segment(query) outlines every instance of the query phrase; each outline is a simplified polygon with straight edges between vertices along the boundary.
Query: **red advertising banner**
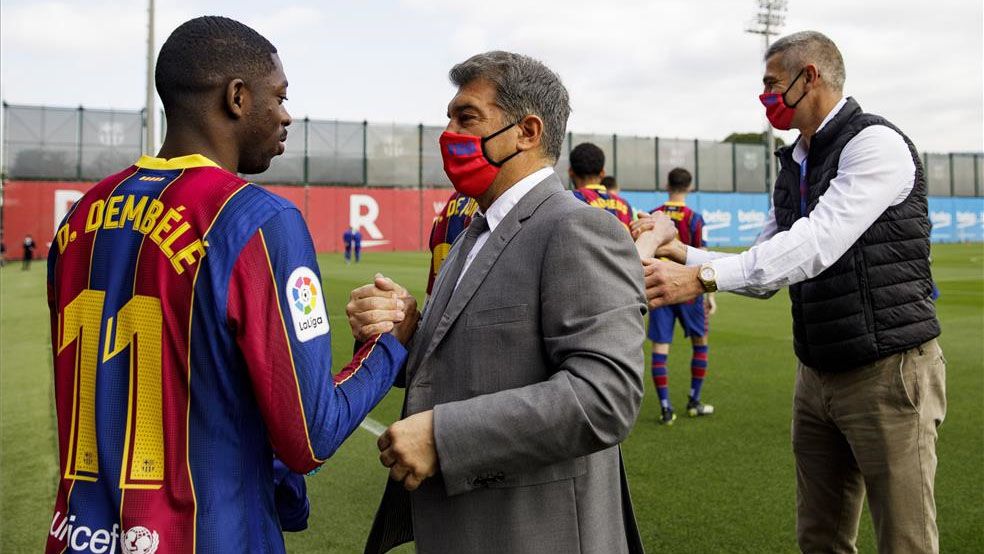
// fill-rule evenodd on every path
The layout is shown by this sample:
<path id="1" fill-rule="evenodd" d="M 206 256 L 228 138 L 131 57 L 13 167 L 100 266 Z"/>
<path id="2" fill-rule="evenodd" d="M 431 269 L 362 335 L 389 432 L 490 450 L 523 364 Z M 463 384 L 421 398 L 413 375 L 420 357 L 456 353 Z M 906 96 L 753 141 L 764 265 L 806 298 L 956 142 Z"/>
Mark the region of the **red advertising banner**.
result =
<path id="1" fill-rule="evenodd" d="M 392 189 L 353 187 L 306 187 L 273 185 L 264 187 L 295 204 L 307 220 L 317 252 L 339 252 L 343 249 L 342 236 L 348 226 L 357 227 L 363 235 L 362 248 L 369 251 L 401 251 L 426 249 L 432 221 L 452 193 L 452 189 Z M 35 259 L 45 258 L 57 225 L 75 202 L 95 184 L 86 182 L 8 181 L 4 184 L 3 213 L 3 239 L 9 260 L 21 258 L 20 244 L 29 233 L 38 245 Z"/>

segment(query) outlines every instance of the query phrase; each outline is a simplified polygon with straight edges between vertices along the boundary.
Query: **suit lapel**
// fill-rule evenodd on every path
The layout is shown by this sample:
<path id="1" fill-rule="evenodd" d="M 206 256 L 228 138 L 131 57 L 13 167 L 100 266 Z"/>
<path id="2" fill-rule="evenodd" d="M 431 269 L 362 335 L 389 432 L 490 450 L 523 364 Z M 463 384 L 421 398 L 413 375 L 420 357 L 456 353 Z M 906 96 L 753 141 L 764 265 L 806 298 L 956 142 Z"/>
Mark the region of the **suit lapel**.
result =
<path id="1" fill-rule="evenodd" d="M 453 293 L 443 314 L 430 314 L 430 323 L 437 322 L 430 339 L 425 335 L 419 345 L 424 351 L 418 362 L 429 356 L 440 343 L 485 279 L 505 248 L 520 229 L 524 221 L 549 197 L 564 190 L 556 174 L 552 174 L 528 192 L 498 225 L 462 277 L 457 289 Z M 447 282 L 444 286 L 454 287 L 454 283 Z M 468 255 L 460 251 L 458 255 Z"/>

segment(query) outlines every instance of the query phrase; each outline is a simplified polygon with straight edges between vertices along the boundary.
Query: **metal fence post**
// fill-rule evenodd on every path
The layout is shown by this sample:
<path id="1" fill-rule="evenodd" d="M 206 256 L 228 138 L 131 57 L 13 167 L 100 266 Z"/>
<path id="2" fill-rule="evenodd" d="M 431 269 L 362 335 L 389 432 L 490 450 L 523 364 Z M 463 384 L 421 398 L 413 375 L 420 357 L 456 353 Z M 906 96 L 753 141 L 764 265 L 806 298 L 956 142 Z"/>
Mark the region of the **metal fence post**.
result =
<path id="1" fill-rule="evenodd" d="M 77 142 L 77 152 L 76 175 L 77 180 L 82 180 L 83 131 L 83 123 L 84 109 L 82 105 L 78 106 L 77 119 L 77 134 L 76 138 Z"/>
<path id="2" fill-rule="evenodd" d="M 737 153 L 736 142 L 731 142 L 732 160 L 732 192 L 737 192 Z"/>
<path id="3" fill-rule="evenodd" d="M 978 154 L 974 154 L 974 184 L 975 196 L 981 196 L 980 169 L 980 162 L 982 155 Z"/>
<path id="4" fill-rule="evenodd" d="M 952 152 L 948 154 L 949 169 L 950 191 L 950 197 L 955 196 L 955 190 L 954 167 L 954 156 Z"/>
<path id="5" fill-rule="evenodd" d="M 420 122 L 418 125 L 418 188 L 423 188 L 423 151 L 424 125 Z"/>
<path id="6" fill-rule="evenodd" d="M 617 178 L 618 159 L 617 138 L 617 134 L 613 133 L 612 136 L 612 159 L 613 157 L 612 166 L 612 173 L 613 177 Z"/>
<path id="7" fill-rule="evenodd" d="M 4 99 L 2 102 L 2 129 L 0 129 L 0 152 L 3 155 L 0 155 L 0 191 L 2 191 L 2 182 L 7 176 L 7 172 L 9 152 L 7 142 L 8 136 L 9 114 L 8 104 Z M 0 220 L 0 230 L 2 230 L 2 220 Z M 2 201 L 0 201 L 0 206 L 3 206 Z M 0 192 L 0 197 L 2 197 L 2 192 Z M 0 210 L 1 215 L 3 210 Z"/>
<path id="8" fill-rule="evenodd" d="M 309 150 L 309 129 L 310 119 L 306 115 L 303 121 L 304 127 L 303 173 L 303 182 L 306 187 L 309 183 L 309 175 L 310 169 L 309 165 L 310 161 Z"/>
<path id="9" fill-rule="evenodd" d="M 924 179 L 926 180 L 927 196 L 930 195 L 930 190 L 932 185 L 931 181 L 931 177 L 929 169 L 928 158 L 928 154 L 925 152 L 921 153 L 921 158 L 923 166 Z"/>
<path id="10" fill-rule="evenodd" d="M 700 188 L 699 163 L 699 154 L 698 139 L 694 139 L 694 154 L 695 158 L 694 175 L 694 190 L 699 192 Z"/>
<path id="11" fill-rule="evenodd" d="M 367 134 L 368 124 L 367 120 L 363 120 L 363 137 L 362 135 L 363 158 L 362 170 L 363 184 L 364 186 L 368 186 L 368 165 L 367 142 Z"/>
<path id="12" fill-rule="evenodd" d="M 769 151 L 768 145 L 764 144 L 762 145 L 765 161 L 765 174 L 764 183 L 765 185 L 764 190 L 768 195 L 771 191 L 771 187 L 775 184 L 770 182 L 771 166 L 774 161 L 775 156 L 771 153 Z M 776 175 L 778 176 L 778 171 L 776 171 Z"/>
<path id="13" fill-rule="evenodd" d="M 418 242 L 418 249 L 424 249 L 424 225 L 426 221 L 424 211 L 425 211 L 423 189 L 423 165 L 424 161 L 423 156 L 424 125 L 420 122 L 418 125 L 418 197 L 419 209 Z"/>
<path id="14" fill-rule="evenodd" d="M 660 186 L 660 181 L 659 158 L 659 136 L 654 137 L 654 159 L 655 163 L 654 168 L 655 177 L 654 182 L 654 190 L 659 192 Z"/>

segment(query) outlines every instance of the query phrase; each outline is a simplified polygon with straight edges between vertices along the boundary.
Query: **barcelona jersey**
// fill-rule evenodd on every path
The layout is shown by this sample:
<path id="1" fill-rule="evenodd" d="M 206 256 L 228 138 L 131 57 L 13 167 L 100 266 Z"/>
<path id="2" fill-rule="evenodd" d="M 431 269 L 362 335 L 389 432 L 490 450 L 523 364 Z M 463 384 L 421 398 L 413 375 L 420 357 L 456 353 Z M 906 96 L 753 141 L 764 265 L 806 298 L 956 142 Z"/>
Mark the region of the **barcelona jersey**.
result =
<path id="1" fill-rule="evenodd" d="M 703 247 L 703 230 L 704 222 L 700 214 L 685 206 L 684 202 L 667 202 L 651 212 L 661 211 L 671 218 L 675 224 L 677 229 L 680 241 L 687 245 L 695 248 L 699 248 Z"/>
<path id="2" fill-rule="evenodd" d="M 434 220 L 430 236 L 429 245 L 432 255 L 429 277 L 426 292 L 430 295 L 437 275 L 455 240 L 469 225 L 473 216 L 478 209 L 478 203 L 473 199 L 455 191 Z"/>
<path id="3" fill-rule="evenodd" d="M 196 552 L 284 552 L 284 545 L 276 508 L 274 456 L 296 473 L 310 472 L 324 462 L 387 392 L 406 356 L 405 348 L 389 333 L 368 341 L 339 375 L 332 377 L 330 332 L 321 277 L 310 235 L 298 210 L 291 203 L 222 169 L 202 155 L 166 159 L 144 157 L 133 166 L 98 183 L 76 203 L 59 226 L 49 258 L 48 283 L 60 465 L 56 502 L 45 552 L 155 552 L 161 554 Z"/>
<path id="4" fill-rule="evenodd" d="M 576 198 L 594 207 L 598 207 L 607 211 L 613 215 L 628 229 L 633 219 L 634 213 L 632 208 L 626 201 L 616 194 L 608 191 L 604 186 L 592 184 L 576 189 L 573 193 Z"/>

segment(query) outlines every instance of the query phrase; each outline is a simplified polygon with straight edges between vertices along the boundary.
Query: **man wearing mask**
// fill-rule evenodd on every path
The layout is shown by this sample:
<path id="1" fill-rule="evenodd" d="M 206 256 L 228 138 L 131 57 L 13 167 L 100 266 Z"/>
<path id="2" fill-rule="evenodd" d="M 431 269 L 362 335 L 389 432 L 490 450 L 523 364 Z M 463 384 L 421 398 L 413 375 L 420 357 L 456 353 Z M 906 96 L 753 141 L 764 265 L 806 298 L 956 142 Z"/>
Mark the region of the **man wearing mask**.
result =
<path id="1" fill-rule="evenodd" d="M 793 405 L 792 439 L 797 471 L 797 537 L 803 552 L 854 552 L 863 500 L 866 492 L 880 552 L 938 552 L 934 494 L 937 429 L 945 415 L 945 362 L 936 338 L 941 332 L 932 300 L 926 186 L 922 165 L 913 143 L 886 119 L 864 112 L 853 98 L 841 96 L 845 73 L 842 57 L 832 40 L 817 32 L 801 32 L 779 39 L 767 50 L 762 99 L 769 120 L 777 129 L 799 129 L 800 135 L 794 144 L 777 151 L 780 167 L 768 220 L 754 247 L 737 255 L 699 251 L 673 240 L 655 252 L 687 265 L 652 261 L 647 267 L 647 291 L 651 307 L 679 303 L 706 291 L 722 290 L 765 297 L 788 285 L 792 302 L 794 350 L 799 361 Z M 645 220 L 635 226 L 637 231 L 647 228 Z"/>
<path id="2" fill-rule="evenodd" d="M 365 552 L 381 552 L 413 539 L 420 553 L 642 552 L 618 445 L 633 426 L 643 394 L 643 271 L 631 239 L 616 219 L 573 198 L 552 169 L 559 155 L 569 113 L 568 95 L 558 76 L 539 61 L 509 52 L 489 52 L 472 57 L 449 71 L 458 90 L 448 107 L 449 122 L 440 142 L 446 172 L 458 192 L 477 200 L 479 207 L 465 234 L 455 242 L 437 278 L 405 368 L 406 398 L 403 416 L 379 438 L 380 459 L 391 473 Z M 356 337 L 363 337 L 373 309 L 382 307 L 386 294 L 400 296 L 403 289 L 386 279 L 354 291 L 348 312 Z"/>

